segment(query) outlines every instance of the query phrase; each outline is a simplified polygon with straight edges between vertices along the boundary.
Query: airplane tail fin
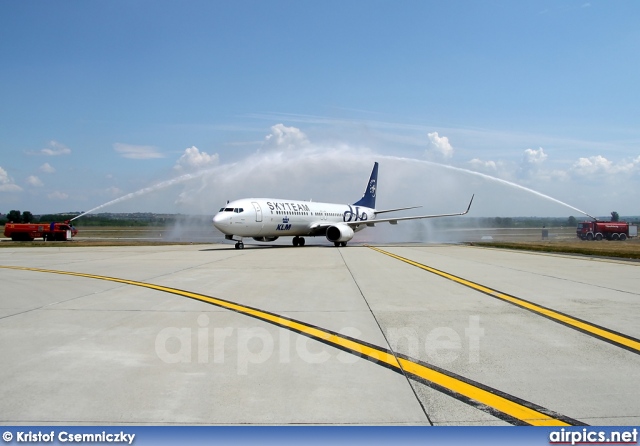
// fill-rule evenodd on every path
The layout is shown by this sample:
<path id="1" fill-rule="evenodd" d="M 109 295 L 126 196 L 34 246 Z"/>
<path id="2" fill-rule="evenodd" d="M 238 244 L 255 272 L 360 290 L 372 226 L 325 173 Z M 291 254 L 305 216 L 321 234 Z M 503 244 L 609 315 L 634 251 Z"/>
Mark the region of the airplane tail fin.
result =
<path id="1" fill-rule="evenodd" d="M 362 198 L 353 205 L 355 206 L 367 207 L 370 208 L 375 209 L 375 206 L 377 187 L 378 163 L 375 161 L 371 175 L 365 191 Z"/>

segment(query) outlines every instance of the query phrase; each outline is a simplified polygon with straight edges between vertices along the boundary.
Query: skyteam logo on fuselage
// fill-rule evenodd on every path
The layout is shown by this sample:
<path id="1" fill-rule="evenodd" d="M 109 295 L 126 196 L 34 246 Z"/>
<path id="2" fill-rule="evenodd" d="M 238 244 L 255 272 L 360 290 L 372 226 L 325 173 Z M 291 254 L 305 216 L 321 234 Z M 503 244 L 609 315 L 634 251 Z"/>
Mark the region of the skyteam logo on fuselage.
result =
<path id="1" fill-rule="evenodd" d="M 348 205 L 349 210 L 345 211 L 343 214 L 343 222 L 360 221 L 366 221 L 368 218 L 367 212 L 363 211 L 360 214 L 360 208 L 356 205 L 355 209 L 350 205 Z"/>

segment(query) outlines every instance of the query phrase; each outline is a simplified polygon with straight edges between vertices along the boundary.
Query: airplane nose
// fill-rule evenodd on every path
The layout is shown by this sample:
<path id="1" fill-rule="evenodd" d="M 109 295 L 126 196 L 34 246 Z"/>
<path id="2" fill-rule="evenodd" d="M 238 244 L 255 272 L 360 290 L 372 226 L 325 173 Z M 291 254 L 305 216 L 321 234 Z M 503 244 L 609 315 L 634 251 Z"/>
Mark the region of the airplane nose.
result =
<path id="1" fill-rule="evenodd" d="M 221 230 L 225 226 L 225 222 L 226 218 L 225 217 L 222 213 L 217 213 L 213 218 L 213 224 L 217 229 Z"/>

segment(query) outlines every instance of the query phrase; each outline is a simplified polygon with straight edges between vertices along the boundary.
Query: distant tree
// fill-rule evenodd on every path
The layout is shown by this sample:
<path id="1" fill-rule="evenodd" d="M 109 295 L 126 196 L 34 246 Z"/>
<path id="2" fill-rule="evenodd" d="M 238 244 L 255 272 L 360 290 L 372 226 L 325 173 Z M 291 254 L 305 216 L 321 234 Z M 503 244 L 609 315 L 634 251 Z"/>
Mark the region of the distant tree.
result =
<path id="1" fill-rule="evenodd" d="M 34 221 L 34 217 L 32 213 L 29 211 L 24 211 L 22 214 L 22 222 L 25 223 L 30 223 Z"/>
<path id="2" fill-rule="evenodd" d="M 619 216 L 618 212 L 614 211 L 612 212 L 611 213 L 611 221 L 614 222 L 618 222 L 619 220 Z"/>
<path id="3" fill-rule="evenodd" d="M 570 216 L 568 219 L 567 224 L 569 227 L 573 227 L 577 226 L 577 220 L 574 216 Z"/>
<path id="4" fill-rule="evenodd" d="M 75 214 L 44 214 L 40 216 L 39 221 L 41 223 L 59 222 L 67 220 L 71 220 L 72 218 L 78 216 Z"/>
<path id="5" fill-rule="evenodd" d="M 7 215 L 7 221 L 8 221 L 16 223 L 21 223 L 22 221 L 21 216 L 21 212 L 18 210 L 11 210 Z"/>

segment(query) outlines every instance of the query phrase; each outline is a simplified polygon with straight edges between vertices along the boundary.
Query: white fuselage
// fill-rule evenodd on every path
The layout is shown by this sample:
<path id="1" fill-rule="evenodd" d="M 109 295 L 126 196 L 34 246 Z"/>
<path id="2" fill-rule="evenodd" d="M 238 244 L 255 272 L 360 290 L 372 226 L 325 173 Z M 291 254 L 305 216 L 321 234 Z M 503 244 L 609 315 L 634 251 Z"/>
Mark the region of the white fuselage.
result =
<path id="1" fill-rule="evenodd" d="M 353 231 L 358 231 L 366 227 L 366 221 L 375 219 L 375 209 L 344 204 L 312 202 L 281 199 L 257 198 L 249 198 L 230 202 L 214 216 L 213 223 L 216 228 L 226 235 L 244 237 L 260 237 L 305 236 L 322 235 L 322 228 L 336 224 L 348 222 L 352 223 L 362 221 L 362 224 L 353 227 Z"/>

